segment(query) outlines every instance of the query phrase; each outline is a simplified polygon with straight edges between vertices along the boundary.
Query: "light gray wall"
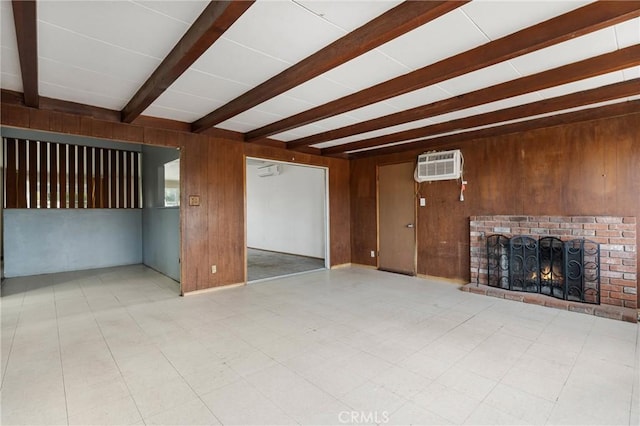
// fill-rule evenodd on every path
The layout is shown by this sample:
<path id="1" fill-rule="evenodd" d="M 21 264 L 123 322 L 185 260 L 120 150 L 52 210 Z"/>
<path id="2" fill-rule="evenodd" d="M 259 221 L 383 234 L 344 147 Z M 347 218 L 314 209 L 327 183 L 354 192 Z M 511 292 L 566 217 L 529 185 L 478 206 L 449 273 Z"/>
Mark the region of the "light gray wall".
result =
<path id="1" fill-rule="evenodd" d="M 143 194 L 143 263 L 148 266 L 178 281 L 180 280 L 180 265 L 179 261 L 180 251 L 180 212 L 179 207 L 164 207 L 162 175 L 159 170 L 165 163 L 179 158 L 180 151 L 170 148 L 142 146 Z"/>
<path id="2" fill-rule="evenodd" d="M 4 209 L 4 225 L 5 277 L 12 277 L 97 268 L 142 263 L 141 241 L 142 237 L 142 212 L 138 209 Z"/>
<path id="3" fill-rule="evenodd" d="M 246 168 L 247 204 L 247 247 L 321 258 L 325 258 L 325 250 L 326 230 L 325 226 L 326 208 L 326 186 L 324 169 L 286 164 L 279 164 L 282 173 L 276 176 L 258 177 L 258 168 L 264 165 L 256 165 L 249 162 Z"/>

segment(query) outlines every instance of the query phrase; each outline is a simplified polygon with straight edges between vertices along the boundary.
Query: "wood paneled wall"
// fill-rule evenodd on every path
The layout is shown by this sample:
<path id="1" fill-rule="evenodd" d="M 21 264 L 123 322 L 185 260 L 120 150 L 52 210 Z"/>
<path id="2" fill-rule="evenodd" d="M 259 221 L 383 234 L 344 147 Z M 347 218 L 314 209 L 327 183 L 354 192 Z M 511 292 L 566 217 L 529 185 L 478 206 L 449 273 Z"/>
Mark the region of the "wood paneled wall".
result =
<path id="1" fill-rule="evenodd" d="M 128 142 L 181 148 L 181 175 L 182 179 L 181 202 L 181 278 L 183 293 L 237 283 L 245 282 L 245 156 L 257 157 L 327 167 L 329 171 L 330 247 L 330 265 L 334 266 L 351 262 L 351 226 L 349 180 L 349 162 L 345 160 L 287 151 L 278 147 L 244 143 L 230 138 L 201 135 L 153 126 L 156 122 L 160 125 L 168 125 L 160 120 L 142 119 L 143 124 L 127 124 L 68 113 L 30 108 L 10 102 L 3 102 L 1 112 L 1 125 L 85 136 Z M 200 206 L 189 206 L 188 198 L 191 194 L 200 196 Z M 217 274 L 211 274 L 211 265 L 217 265 Z"/>
<path id="2" fill-rule="evenodd" d="M 427 200 L 427 207 L 418 207 L 417 227 L 418 253 L 418 273 L 469 281 L 469 217 L 475 215 L 587 215 L 640 216 L 640 113 L 629 115 L 464 142 L 439 149 L 462 149 L 465 159 L 465 178 L 468 182 L 464 202 L 459 201 L 459 184 L 455 181 L 445 181 L 420 184 L 420 192 Z M 376 165 L 415 161 L 421 150 L 403 153 L 363 158 L 351 162 L 352 262 L 375 266 L 377 261 L 369 256 L 370 250 L 376 249 Z"/>

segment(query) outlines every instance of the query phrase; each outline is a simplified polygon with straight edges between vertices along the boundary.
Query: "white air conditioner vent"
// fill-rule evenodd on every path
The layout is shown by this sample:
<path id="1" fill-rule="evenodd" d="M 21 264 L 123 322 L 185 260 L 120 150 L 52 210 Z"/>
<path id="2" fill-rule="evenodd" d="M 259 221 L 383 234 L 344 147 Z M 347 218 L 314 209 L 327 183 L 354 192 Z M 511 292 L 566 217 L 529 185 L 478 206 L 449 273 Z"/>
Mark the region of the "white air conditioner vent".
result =
<path id="1" fill-rule="evenodd" d="M 461 172 L 461 154 L 460 150 L 451 150 L 453 151 L 432 152 L 423 154 L 418 157 L 417 167 L 415 177 L 418 182 L 456 179 L 460 178 Z"/>
<path id="2" fill-rule="evenodd" d="M 280 167 L 281 166 L 272 164 L 270 165 L 264 166 L 257 169 L 257 172 L 259 177 L 263 177 L 276 176 L 280 174 L 281 170 L 280 171 Z"/>

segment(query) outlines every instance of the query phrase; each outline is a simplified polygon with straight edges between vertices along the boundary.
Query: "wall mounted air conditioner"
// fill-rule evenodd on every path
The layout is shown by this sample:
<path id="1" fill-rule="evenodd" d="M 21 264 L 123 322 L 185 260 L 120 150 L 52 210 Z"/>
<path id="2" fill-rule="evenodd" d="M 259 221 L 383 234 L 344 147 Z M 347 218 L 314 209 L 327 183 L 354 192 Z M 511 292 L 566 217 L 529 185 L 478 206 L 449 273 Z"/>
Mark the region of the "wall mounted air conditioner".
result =
<path id="1" fill-rule="evenodd" d="M 415 176 L 417 182 L 434 181 L 456 179 L 460 178 L 462 163 L 462 158 L 460 150 L 450 150 L 452 151 L 430 152 L 418 156 L 418 160 Z"/>
<path id="2" fill-rule="evenodd" d="M 269 165 L 261 167 L 257 169 L 258 175 L 260 177 L 264 177 L 275 176 L 279 175 L 281 171 L 279 165 L 275 165 L 271 164 L 273 165 Z"/>

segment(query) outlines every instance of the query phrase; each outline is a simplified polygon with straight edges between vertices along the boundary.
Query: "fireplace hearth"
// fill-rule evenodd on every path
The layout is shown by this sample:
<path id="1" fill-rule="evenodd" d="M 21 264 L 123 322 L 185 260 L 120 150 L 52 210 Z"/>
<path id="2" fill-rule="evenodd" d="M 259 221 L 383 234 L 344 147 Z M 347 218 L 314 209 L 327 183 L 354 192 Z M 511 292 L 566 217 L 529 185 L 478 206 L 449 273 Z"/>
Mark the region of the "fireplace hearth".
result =
<path id="1" fill-rule="evenodd" d="M 565 300 L 594 304 L 600 304 L 600 245 L 596 242 L 584 239 L 578 239 L 563 241 L 555 237 L 545 237 L 537 239 L 530 236 L 520 235 L 509 237 L 499 234 L 494 234 L 486 238 L 487 276 L 489 286 L 501 288 L 507 290 L 541 294 Z"/>

